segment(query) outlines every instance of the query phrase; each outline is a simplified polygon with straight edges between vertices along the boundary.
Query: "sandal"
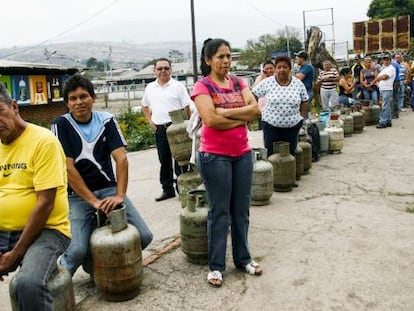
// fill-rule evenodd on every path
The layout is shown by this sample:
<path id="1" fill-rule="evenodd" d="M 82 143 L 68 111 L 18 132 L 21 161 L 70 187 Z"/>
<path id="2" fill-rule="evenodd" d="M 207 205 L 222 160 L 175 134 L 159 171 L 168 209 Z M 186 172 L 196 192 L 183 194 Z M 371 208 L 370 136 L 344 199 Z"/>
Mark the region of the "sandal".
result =
<path id="1" fill-rule="evenodd" d="M 251 262 L 244 266 L 245 271 L 249 274 L 252 275 L 261 275 L 263 271 L 260 267 L 258 263 L 256 263 L 253 259 Z"/>
<path id="2" fill-rule="evenodd" d="M 221 286 L 223 282 L 222 274 L 220 271 L 216 270 L 212 271 L 209 271 L 207 278 L 208 284 L 213 287 L 217 288 L 221 287 Z"/>

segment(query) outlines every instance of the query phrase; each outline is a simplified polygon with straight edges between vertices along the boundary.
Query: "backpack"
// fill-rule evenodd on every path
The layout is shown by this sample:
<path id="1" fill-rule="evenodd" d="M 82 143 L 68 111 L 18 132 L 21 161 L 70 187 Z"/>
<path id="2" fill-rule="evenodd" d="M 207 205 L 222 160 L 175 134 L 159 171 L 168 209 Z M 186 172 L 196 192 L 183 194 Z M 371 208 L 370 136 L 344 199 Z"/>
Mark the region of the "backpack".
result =
<path id="1" fill-rule="evenodd" d="M 311 122 L 307 124 L 307 126 L 308 142 L 311 144 L 312 148 L 312 162 L 316 162 L 319 161 L 320 157 L 320 149 L 321 151 L 320 143 L 320 139 L 319 130 L 316 124 Z"/>

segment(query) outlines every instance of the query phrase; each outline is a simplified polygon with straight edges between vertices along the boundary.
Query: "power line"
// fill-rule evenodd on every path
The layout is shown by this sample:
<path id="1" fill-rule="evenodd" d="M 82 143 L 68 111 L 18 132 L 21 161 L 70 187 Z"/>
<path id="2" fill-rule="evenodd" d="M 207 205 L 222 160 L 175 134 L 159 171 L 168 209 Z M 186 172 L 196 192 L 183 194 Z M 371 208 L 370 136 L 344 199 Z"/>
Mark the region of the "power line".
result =
<path id="1" fill-rule="evenodd" d="M 120 0 L 114 0 L 106 6 L 96 12 L 87 18 L 76 24 L 70 28 L 64 31 L 53 37 L 27 48 L 17 52 L 2 56 L 4 58 L 24 53 L 42 45 L 58 38 L 72 31 L 82 25 L 87 23 L 88 22 L 92 19 L 98 16 L 119 1 Z"/>
<path id="2" fill-rule="evenodd" d="M 246 3 L 257 12 L 261 15 L 263 16 L 273 23 L 277 25 L 285 27 L 285 25 L 283 25 L 280 23 L 276 21 L 271 17 L 257 8 L 247 0 L 245 0 Z"/>

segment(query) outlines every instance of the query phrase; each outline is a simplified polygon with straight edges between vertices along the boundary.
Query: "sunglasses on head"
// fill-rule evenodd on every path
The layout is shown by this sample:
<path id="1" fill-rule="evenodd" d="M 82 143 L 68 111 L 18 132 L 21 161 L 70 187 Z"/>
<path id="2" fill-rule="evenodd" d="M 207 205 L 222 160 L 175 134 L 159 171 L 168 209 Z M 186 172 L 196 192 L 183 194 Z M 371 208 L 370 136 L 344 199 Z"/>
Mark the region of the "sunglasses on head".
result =
<path id="1" fill-rule="evenodd" d="M 167 71 L 171 68 L 166 66 L 164 67 L 157 67 L 156 70 L 161 71 L 165 70 L 163 71 Z"/>

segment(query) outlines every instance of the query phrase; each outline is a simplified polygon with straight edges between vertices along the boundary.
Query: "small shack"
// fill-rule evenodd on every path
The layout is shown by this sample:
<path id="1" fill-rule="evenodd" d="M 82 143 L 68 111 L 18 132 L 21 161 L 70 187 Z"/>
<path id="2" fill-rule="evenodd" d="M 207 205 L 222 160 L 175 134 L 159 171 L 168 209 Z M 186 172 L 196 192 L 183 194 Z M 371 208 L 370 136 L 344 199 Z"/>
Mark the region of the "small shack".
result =
<path id="1" fill-rule="evenodd" d="M 48 126 L 54 118 L 67 112 L 66 104 L 64 104 L 62 92 L 63 88 L 63 84 L 68 77 L 78 72 L 78 68 L 66 68 L 60 65 L 36 63 L 30 63 L 4 60 L 0 60 L 0 82 L 4 84 L 12 97 L 17 100 L 20 113 L 25 120 L 38 124 Z"/>

